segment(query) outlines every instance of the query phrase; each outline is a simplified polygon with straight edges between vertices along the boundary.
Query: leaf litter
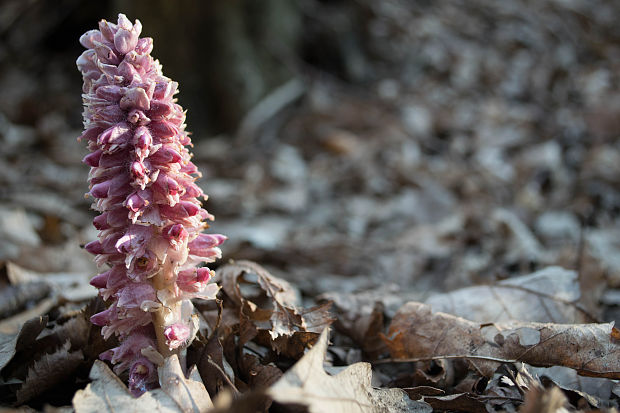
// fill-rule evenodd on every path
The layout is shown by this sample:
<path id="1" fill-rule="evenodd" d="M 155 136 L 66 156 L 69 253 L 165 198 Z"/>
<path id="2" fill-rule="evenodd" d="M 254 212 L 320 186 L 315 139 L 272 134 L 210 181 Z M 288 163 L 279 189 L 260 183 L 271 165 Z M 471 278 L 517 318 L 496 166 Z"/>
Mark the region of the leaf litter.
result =
<path id="1" fill-rule="evenodd" d="M 611 323 L 620 319 L 618 223 L 618 95 L 616 51 L 618 4 L 606 1 L 551 2 L 534 6 L 517 1 L 418 4 L 389 0 L 360 2 L 309 2 L 305 46 L 343 57 L 335 76 L 324 75 L 319 52 L 317 67 L 297 74 L 292 84 L 303 84 L 294 101 L 263 124 L 255 124 L 238 140 L 226 135 L 207 137 L 196 131 L 195 162 L 209 175 L 201 184 L 210 195 L 209 208 L 217 217 L 213 230 L 229 235 L 223 258 L 235 261 L 218 269 L 219 303 L 195 302 L 202 326 L 186 357 L 202 378 L 170 368 L 175 397 L 156 389 L 136 401 L 97 355 L 111 346 L 87 320 L 103 304 L 89 299 L 95 292 L 87 281 L 96 271 L 91 259 L 79 246 L 94 238 L 79 150 L 71 151 L 80 126 L 74 111 L 80 104 L 66 78 L 74 62 L 34 43 L 0 55 L 0 86 L 9 98 L 0 101 L 0 366 L 0 404 L 21 409 L 95 411 L 105 409 L 173 411 L 197 407 L 206 411 L 206 391 L 217 412 L 270 410 L 316 409 L 319 402 L 293 386 L 295 373 L 307 372 L 306 383 L 337 383 L 328 390 L 311 385 L 312 394 L 333 391 L 341 406 L 358 411 L 349 400 L 352 394 L 376 407 L 387 399 L 395 409 L 417 402 L 448 411 L 582 411 L 618 408 L 617 332 Z M 41 37 L 23 24 L 42 11 L 51 22 L 59 15 L 43 3 L 27 13 L 18 0 L 8 0 L 25 17 L 6 27 L 6 38 L 26 43 Z M 293 407 L 272 391 L 284 382 L 298 399 Z M 347 41 L 325 42 L 335 26 L 345 31 L 351 25 Z M 327 326 L 332 326 L 331 346 L 318 340 Z M 69 64 L 40 71 L 51 60 Z M 345 48 L 362 45 L 354 54 Z"/>

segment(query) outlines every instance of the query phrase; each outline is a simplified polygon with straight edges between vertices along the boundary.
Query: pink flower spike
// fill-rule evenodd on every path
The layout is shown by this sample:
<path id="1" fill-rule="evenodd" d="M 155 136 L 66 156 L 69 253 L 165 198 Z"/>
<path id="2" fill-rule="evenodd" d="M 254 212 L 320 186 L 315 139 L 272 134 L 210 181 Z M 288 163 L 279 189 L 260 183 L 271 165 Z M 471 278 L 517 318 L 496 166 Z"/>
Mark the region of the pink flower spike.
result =
<path id="1" fill-rule="evenodd" d="M 91 30 L 80 38 L 81 44 L 88 49 L 75 61 L 83 76 L 84 132 L 79 139 L 86 142 L 91 153 L 82 161 L 91 167 L 89 174 L 89 193 L 95 199 L 92 206 L 100 214 L 92 220 L 99 232 L 99 239 L 86 244 L 85 250 L 95 255 L 96 265 L 109 267 L 89 281 L 109 304 L 109 308 L 91 317 L 92 323 L 99 326 L 105 340 L 115 335 L 120 345 L 101 354 L 100 358 L 111 361 L 117 374 L 129 371 L 129 388 L 136 397 L 157 385 L 157 365 L 166 357 L 183 351 L 194 338 L 191 298 L 214 299 L 219 287 L 208 283 L 213 272 L 206 267 L 195 268 L 221 255 L 218 247 L 227 237 L 200 233 L 206 226 L 203 220 L 214 218 L 202 206 L 197 197 L 206 197 L 194 181 L 200 174 L 191 160 L 192 156 L 187 148 L 192 143 L 185 129 L 185 111 L 176 101 L 177 84 L 162 74 L 160 65 L 150 54 L 153 49 L 152 38 L 139 38 L 142 27 L 138 19 L 133 23 L 121 13 L 116 24 L 101 20 L 98 30 Z"/>

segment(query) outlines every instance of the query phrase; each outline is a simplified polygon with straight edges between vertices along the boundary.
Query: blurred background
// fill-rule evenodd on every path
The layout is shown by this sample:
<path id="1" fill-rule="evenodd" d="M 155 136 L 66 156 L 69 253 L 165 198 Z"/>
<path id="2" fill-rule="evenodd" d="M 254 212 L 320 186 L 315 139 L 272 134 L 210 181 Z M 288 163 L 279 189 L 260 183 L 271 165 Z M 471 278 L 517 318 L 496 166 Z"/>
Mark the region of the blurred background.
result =
<path id="1" fill-rule="evenodd" d="M 399 296 L 394 308 L 406 297 L 421 299 L 431 293 L 528 273 L 551 264 L 578 270 L 590 311 L 604 319 L 616 319 L 620 281 L 620 79 L 620 2 L 609 0 L 440 0 L 339 0 L 83 1 L 3 0 L 0 4 L 0 261 L 10 261 L 35 272 L 82 274 L 86 281 L 97 270 L 79 246 L 96 237 L 86 192 L 88 168 L 79 162 L 85 153 L 84 144 L 75 141 L 81 130 L 81 79 L 74 62 L 82 51 L 78 38 L 103 18 L 115 22 L 119 11 L 143 23 L 143 35 L 155 38 L 153 55 L 163 63 L 164 74 L 180 83 L 179 103 L 186 108 L 196 162 L 205 176 L 198 182 L 211 197 L 205 207 L 217 217 L 211 230 L 229 235 L 223 259 L 253 259 L 298 286 L 307 299 L 325 292 L 369 291 L 378 296 Z"/>

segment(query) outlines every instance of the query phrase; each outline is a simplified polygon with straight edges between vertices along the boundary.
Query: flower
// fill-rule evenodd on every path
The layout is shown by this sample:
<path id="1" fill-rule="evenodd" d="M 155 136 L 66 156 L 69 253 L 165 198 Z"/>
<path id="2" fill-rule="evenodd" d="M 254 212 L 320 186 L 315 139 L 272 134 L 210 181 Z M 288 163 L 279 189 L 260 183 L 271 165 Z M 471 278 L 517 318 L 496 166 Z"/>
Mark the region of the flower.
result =
<path id="1" fill-rule="evenodd" d="M 92 222 L 99 231 L 99 239 L 86 244 L 85 249 L 95 255 L 95 262 L 105 270 L 90 280 L 109 304 L 106 310 L 93 316 L 90 321 L 102 327 L 103 338 L 118 336 L 121 345 L 99 356 L 113 363 L 117 374 L 129 370 L 129 388 L 136 397 L 157 384 L 157 365 L 167 356 L 188 346 L 196 335 L 197 325 L 190 298 L 214 299 L 219 287 L 208 283 L 213 273 L 201 264 L 212 262 L 221 256 L 219 245 L 227 238 L 222 235 L 200 233 L 208 226 L 204 221 L 213 219 L 197 198 L 207 198 L 194 182 L 200 175 L 187 148 L 191 141 L 185 129 L 185 113 L 174 97 L 179 85 L 162 75 L 161 64 L 150 56 L 153 46 L 152 38 L 139 38 L 142 27 L 138 19 L 132 24 L 125 15 L 119 13 L 117 25 L 101 20 L 98 30 L 87 31 L 79 40 L 86 49 L 76 62 L 83 76 L 84 131 L 79 139 L 86 142 L 91 152 L 82 161 L 91 167 L 89 175 L 90 195 L 94 198 L 93 209 L 101 213 Z"/>

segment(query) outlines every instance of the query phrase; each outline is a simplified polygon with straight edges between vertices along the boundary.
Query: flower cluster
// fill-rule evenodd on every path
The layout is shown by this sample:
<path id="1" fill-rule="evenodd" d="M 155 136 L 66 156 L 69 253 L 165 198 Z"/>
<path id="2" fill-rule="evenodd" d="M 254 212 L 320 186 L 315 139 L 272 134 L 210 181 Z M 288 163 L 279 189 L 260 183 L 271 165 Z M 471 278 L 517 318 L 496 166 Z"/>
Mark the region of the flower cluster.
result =
<path id="1" fill-rule="evenodd" d="M 163 76 L 159 62 L 150 56 L 153 45 L 152 38 L 138 38 L 142 27 L 138 20 L 133 24 L 121 13 L 116 24 L 101 20 L 98 30 L 90 30 L 80 38 L 80 42 L 87 50 L 77 59 L 77 65 L 83 76 L 84 132 L 79 138 L 86 141 L 91 152 L 82 161 L 91 167 L 89 176 L 90 194 L 94 199 L 93 208 L 101 213 L 92 223 L 100 231 L 98 239 L 86 245 L 86 250 L 95 255 L 96 264 L 107 269 L 90 281 L 110 305 L 106 310 L 93 316 L 91 322 L 102 327 L 102 334 L 106 339 L 113 335 L 118 337 L 121 345 L 99 356 L 114 363 L 117 374 L 129 369 L 129 384 L 132 392 L 137 396 L 157 383 L 156 367 L 166 356 L 183 350 L 194 338 L 198 328 L 190 298 L 213 299 L 219 288 L 214 284 L 207 284 L 212 275 L 211 269 L 196 266 L 213 261 L 222 255 L 218 247 L 226 238 L 221 235 L 200 233 L 213 217 L 202 208 L 197 198 L 206 196 L 194 182 L 200 175 L 186 146 L 192 144 L 185 130 L 185 113 L 173 97 L 177 92 L 177 83 Z"/>

